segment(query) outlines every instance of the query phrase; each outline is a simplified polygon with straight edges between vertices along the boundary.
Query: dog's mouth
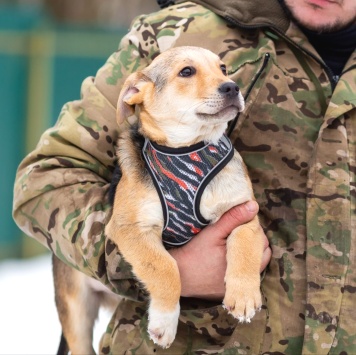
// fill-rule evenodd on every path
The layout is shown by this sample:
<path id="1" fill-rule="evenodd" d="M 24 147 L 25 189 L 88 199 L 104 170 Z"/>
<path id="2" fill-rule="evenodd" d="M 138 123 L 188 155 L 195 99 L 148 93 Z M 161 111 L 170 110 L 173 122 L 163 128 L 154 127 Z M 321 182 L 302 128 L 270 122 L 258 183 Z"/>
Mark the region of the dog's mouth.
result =
<path id="1" fill-rule="evenodd" d="M 218 111 L 214 113 L 202 112 L 198 112 L 197 115 L 200 119 L 205 120 L 209 120 L 220 121 L 224 122 L 225 121 L 229 121 L 235 118 L 238 113 L 239 112 L 243 110 L 243 107 L 240 107 L 235 105 L 232 105 L 225 107 L 221 110 Z"/>

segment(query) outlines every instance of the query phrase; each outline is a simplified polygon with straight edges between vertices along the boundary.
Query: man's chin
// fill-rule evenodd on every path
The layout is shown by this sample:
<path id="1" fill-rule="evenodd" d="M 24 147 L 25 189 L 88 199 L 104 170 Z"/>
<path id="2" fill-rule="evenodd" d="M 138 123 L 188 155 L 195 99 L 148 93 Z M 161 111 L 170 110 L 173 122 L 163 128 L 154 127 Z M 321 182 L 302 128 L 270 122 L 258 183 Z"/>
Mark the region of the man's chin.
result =
<path id="1" fill-rule="evenodd" d="M 314 20 L 314 22 L 310 21 L 298 21 L 298 19 L 296 19 L 297 24 L 309 30 L 320 33 L 328 33 L 335 32 L 344 28 L 346 28 L 354 22 L 348 23 L 332 19 L 328 22 L 324 17 L 323 21 L 318 22 Z"/>
<path id="2" fill-rule="evenodd" d="M 299 6 L 293 5 L 288 6 L 289 0 L 280 0 L 284 10 L 289 17 L 300 26 L 312 31 L 323 33 L 334 32 L 347 27 L 356 22 L 356 16 L 352 17 L 345 17 L 345 11 L 340 9 L 340 4 L 331 1 L 317 0 L 304 1 Z M 325 6 L 321 6 L 323 2 L 326 2 Z"/>

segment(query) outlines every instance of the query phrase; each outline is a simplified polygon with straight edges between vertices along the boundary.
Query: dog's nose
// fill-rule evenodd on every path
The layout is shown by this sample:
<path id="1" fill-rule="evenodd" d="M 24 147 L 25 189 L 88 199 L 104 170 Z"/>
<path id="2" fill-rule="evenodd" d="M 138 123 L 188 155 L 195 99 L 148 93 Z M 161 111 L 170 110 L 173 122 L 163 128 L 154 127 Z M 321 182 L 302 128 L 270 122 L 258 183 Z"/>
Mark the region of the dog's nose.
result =
<path id="1" fill-rule="evenodd" d="M 232 98 L 238 95 L 239 91 L 240 91 L 238 85 L 232 82 L 224 82 L 218 89 L 218 90 L 220 93 L 229 97 Z"/>

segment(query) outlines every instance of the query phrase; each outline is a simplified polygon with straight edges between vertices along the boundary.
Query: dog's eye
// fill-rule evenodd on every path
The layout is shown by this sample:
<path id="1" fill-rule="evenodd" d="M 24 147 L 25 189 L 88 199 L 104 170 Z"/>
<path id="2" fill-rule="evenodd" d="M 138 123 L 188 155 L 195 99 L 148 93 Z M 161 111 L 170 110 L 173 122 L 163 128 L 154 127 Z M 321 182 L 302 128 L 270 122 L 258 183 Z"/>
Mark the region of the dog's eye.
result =
<path id="1" fill-rule="evenodd" d="M 188 77 L 193 76 L 196 72 L 195 68 L 191 67 L 187 67 L 183 68 L 179 73 L 179 76 L 184 77 Z"/>
<path id="2" fill-rule="evenodd" d="M 221 70 L 224 75 L 225 75 L 226 77 L 227 73 L 226 65 L 222 65 L 224 64 L 220 65 Z"/>

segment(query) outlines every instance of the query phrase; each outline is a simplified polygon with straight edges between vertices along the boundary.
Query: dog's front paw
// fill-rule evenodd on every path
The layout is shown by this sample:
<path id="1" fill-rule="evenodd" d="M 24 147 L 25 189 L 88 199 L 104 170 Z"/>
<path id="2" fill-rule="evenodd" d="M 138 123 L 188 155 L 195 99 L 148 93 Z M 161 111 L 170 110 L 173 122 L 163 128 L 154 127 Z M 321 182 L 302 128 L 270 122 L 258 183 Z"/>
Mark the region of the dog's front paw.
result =
<path id="1" fill-rule="evenodd" d="M 156 344 L 164 348 L 169 348 L 173 341 L 174 341 L 177 329 L 180 307 L 178 303 L 174 311 L 170 312 L 164 312 L 157 310 L 150 306 L 148 314 L 149 312 L 148 332 L 151 339 Z"/>
<path id="2" fill-rule="evenodd" d="M 223 303 L 223 306 L 228 312 L 230 314 L 241 322 L 245 322 L 249 323 L 254 316 L 256 312 L 260 310 L 262 305 L 262 301 L 259 282 L 254 282 L 246 280 L 247 281 L 242 283 L 240 279 L 239 282 L 226 282 L 226 291 Z"/>

